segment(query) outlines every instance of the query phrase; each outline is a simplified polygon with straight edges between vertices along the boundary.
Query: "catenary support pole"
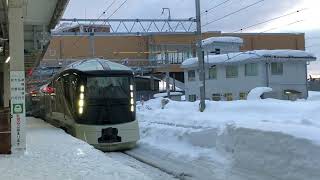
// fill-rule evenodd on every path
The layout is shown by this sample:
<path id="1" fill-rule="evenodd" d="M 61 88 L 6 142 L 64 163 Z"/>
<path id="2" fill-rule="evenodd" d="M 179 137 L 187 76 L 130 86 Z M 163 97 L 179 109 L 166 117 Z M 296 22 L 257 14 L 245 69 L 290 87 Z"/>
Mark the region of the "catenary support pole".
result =
<path id="1" fill-rule="evenodd" d="M 166 74 L 166 88 L 167 96 L 170 100 L 170 80 L 169 65 L 169 58 L 167 46 L 165 46 L 165 58 Z"/>
<path id="2" fill-rule="evenodd" d="M 199 109 L 202 113 L 205 109 L 205 80 L 204 61 L 204 53 L 202 49 L 202 40 L 201 23 L 201 19 L 200 4 L 200 0 L 195 0 L 196 2 L 196 17 L 197 29 L 196 33 L 197 37 L 197 53 L 199 64 L 199 68 L 200 86 L 200 102 Z"/>

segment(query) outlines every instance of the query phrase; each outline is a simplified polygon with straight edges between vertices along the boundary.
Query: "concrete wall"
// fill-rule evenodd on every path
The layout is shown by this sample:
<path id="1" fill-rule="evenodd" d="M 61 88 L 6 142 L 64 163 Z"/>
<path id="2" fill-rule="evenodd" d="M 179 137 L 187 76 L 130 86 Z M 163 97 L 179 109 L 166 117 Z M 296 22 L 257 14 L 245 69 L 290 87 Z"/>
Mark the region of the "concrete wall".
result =
<path id="1" fill-rule="evenodd" d="M 208 68 L 206 68 L 206 99 L 212 99 L 212 94 L 221 94 L 222 101 L 224 99 L 223 95 L 226 93 L 232 93 L 234 100 L 240 100 L 240 93 L 247 93 L 251 90 L 256 87 L 266 87 L 268 83 L 267 80 L 268 80 L 267 75 L 269 73 L 269 87 L 273 88 L 274 92 L 269 94 L 265 97 L 270 97 L 280 99 L 288 99 L 283 93 L 284 90 L 295 90 L 303 93 L 301 98 L 307 98 L 307 87 L 306 66 L 306 62 L 285 62 L 283 65 L 283 75 L 271 75 L 271 67 L 264 62 L 260 62 L 262 63 L 258 63 L 258 76 L 245 76 L 245 64 L 236 64 L 238 67 L 238 78 L 226 78 L 226 69 L 225 65 L 217 65 L 217 79 L 209 79 L 208 74 Z M 196 81 L 188 81 L 187 71 L 192 69 L 186 69 L 184 75 L 185 73 L 185 88 L 186 100 L 189 100 L 189 95 L 196 95 L 198 100 L 200 96 L 199 87 L 200 84 L 199 79 L 199 74 L 196 69 Z M 269 71 L 267 74 L 267 70 L 266 65 L 268 67 Z"/>

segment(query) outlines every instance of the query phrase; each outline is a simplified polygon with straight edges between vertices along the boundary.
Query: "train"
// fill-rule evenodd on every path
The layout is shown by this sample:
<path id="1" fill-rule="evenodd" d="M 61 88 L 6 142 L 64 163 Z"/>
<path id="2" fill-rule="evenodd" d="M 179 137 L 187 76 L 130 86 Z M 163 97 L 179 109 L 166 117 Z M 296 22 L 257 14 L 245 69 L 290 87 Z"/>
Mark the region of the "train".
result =
<path id="1" fill-rule="evenodd" d="M 64 130 L 75 137 L 84 141 L 103 151 L 120 151 L 134 148 L 139 138 L 139 126 L 136 117 L 136 94 L 135 89 L 134 74 L 132 70 L 126 66 L 103 59 L 92 59 L 80 60 L 69 65 L 58 73 L 37 91 L 32 96 L 32 115 L 43 119 L 51 124 Z"/>

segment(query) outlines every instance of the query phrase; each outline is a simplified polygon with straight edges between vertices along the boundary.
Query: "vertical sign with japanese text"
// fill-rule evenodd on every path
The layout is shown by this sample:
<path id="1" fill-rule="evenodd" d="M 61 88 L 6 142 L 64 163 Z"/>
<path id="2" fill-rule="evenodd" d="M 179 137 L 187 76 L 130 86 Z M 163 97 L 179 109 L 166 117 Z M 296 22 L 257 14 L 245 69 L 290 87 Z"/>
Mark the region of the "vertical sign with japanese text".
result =
<path id="1" fill-rule="evenodd" d="M 10 74 L 10 81 L 11 103 L 11 117 L 12 115 L 11 124 L 11 132 L 12 132 L 11 136 L 12 146 L 13 150 L 25 150 L 26 148 L 26 131 L 25 133 L 26 127 L 25 96 L 25 72 L 23 71 L 11 71 Z"/>

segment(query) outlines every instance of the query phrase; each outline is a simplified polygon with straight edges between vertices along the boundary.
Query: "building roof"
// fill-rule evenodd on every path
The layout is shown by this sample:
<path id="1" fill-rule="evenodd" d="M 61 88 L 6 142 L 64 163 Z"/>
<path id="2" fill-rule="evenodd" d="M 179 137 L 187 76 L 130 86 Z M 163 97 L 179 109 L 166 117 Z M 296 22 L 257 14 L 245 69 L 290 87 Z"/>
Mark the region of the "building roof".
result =
<path id="1" fill-rule="evenodd" d="M 152 79 L 151 76 L 135 76 L 135 78 L 145 79 L 149 79 L 148 80 Z M 156 81 L 160 81 L 162 80 L 156 77 L 154 77 L 152 78 Z"/>
<path id="2" fill-rule="evenodd" d="M 83 71 L 89 71 L 102 70 L 106 70 L 125 71 L 131 71 L 133 70 L 128 67 L 117 63 L 115 63 L 107 60 L 95 58 L 93 59 L 87 59 L 79 61 L 78 61 L 67 66 L 66 69 L 75 69 Z"/>
<path id="3" fill-rule="evenodd" d="M 206 64 L 211 64 L 213 65 L 220 64 L 245 63 L 251 62 L 266 61 L 315 61 L 316 57 L 312 54 L 304 51 L 298 50 L 255 50 L 253 51 L 241 52 L 224 54 L 218 55 L 213 55 L 205 56 L 204 60 Z M 197 67 L 198 65 L 198 58 L 189 58 L 191 59 L 187 59 L 183 62 L 181 67 L 184 68 Z"/>
<path id="4" fill-rule="evenodd" d="M 243 44 L 243 39 L 238 37 L 227 36 L 223 36 L 221 37 L 212 37 L 205 39 L 202 41 L 202 45 L 205 46 L 210 45 L 216 43 L 230 43 Z"/>

